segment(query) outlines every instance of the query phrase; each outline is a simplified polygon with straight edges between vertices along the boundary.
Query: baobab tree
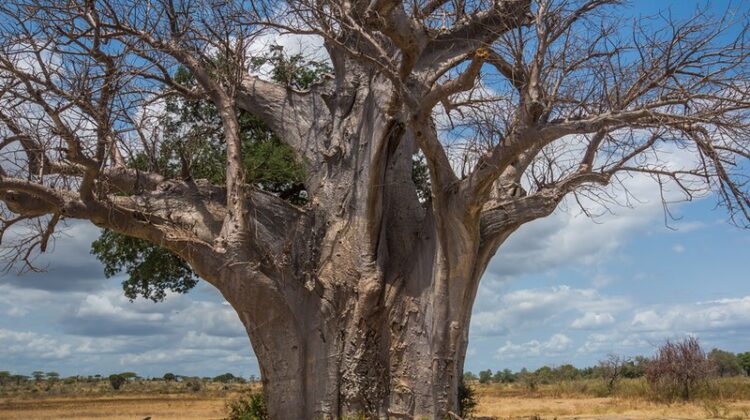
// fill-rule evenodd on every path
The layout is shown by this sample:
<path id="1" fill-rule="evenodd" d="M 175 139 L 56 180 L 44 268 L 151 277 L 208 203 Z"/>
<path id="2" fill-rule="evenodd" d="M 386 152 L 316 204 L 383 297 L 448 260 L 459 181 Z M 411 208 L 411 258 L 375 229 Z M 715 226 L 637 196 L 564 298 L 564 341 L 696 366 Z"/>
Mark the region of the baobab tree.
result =
<path id="1" fill-rule="evenodd" d="M 633 174 L 649 174 L 656 188 L 677 188 L 688 198 L 711 190 L 739 225 L 748 221 L 747 171 L 750 97 L 745 16 L 731 11 L 716 17 L 701 9 L 683 23 L 667 15 L 629 21 L 621 17 L 617 0 L 414 0 L 256 2 L 164 0 L 6 0 L 0 8 L 0 122 L 2 155 L 0 197 L 4 202 L 7 258 L 22 266 L 32 264 L 34 252 L 44 251 L 62 219 L 82 219 L 125 237 L 146 241 L 184 262 L 197 276 L 215 286 L 238 313 L 260 364 L 269 411 L 273 418 L 334 418 L 359 412 L 369 417 L 442 418 L 457 409 L 456 394 L 467 348 L 469 319 L 478 284 L 491 257 L 520 225 L 550 215 L 567 195 L 588 212 L 588 203 L 612 204 L 612 190 Z M 166 97 L 211 103 L 221 127 L 222 179 L 200 179 L 198 168 L 171 156 L 176 171 L 158 171 L 166 134 L 157 117 Z M 303 169 L 304 200 L 296 203 L 247 180 L 246 151 L 240 127 L 243 113 L 257 119 L 286 146 Z M 257 42 L 279 32 L 321 38 L 330 69 L 304 88 L 251 72 Z M 427 162 L 429 194 L 417 194 L 415 156 Z M 190 73 L 190 83 L 177 76 L 181 68 Z"/>

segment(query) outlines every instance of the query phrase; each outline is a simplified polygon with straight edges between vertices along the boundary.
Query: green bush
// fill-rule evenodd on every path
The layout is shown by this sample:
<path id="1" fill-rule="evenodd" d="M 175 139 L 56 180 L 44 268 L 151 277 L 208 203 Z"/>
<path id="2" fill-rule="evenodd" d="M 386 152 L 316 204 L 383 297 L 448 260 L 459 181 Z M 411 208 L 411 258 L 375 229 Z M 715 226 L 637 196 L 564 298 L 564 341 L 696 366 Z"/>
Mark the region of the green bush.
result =
<path id="1" fill-rule="evenodd" d="M 111 385 L 114 390 L 119 390 L 120 388 L 127 380 L 125 377 L 119 374 L 113 374 L 109 376 L 109 380 Z"/>
<path id="2" fill-rule="evenodd" d="M 470 417 L 473 413 L 477 405 L 474 389 L 470 385 L 466 384 L 464 380 L 461 380 L 458 387 L 458 392 L 459 412 L 461 417 L 466 418 Z"/>
<path id="3" fill-rule="evenodd" d="M 250 391 L 230 401 L 227 405 L 227 409 L 228 415 L 225 420 L 265 420 L 269 419 L 264 398 L 261 392 L 256 392 Z"/>

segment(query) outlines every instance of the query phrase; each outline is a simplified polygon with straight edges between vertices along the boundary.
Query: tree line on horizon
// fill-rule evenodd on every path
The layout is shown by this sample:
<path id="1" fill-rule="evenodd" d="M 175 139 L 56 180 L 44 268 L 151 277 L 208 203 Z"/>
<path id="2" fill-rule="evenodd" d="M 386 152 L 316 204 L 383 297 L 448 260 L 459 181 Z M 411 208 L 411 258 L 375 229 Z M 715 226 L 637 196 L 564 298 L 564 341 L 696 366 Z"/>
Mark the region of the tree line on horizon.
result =
<path id="1" fill-rule="evenodd" d="M 545 384 L 566 380 L 587 379 L 594 379 L 612 376 L 615 370 L 618 377 L 635 379 L 646 376 L 649 365 L 655 358 L 640 355 L 628 358 L 616 355 L 609 355 L 606 359 L 599 361 L 597 365 L 578 368 L 568 363 L 557 366 L 551 366 L 545 365 L 535 370 L 530 370 L 525 367 L 515 372 L 507 368 L 493 372 L 491 368 L 476 373 L 465 371 L 463 378 L 467 383 L 476 382 L 482 384 L 500 383 L 505 384 L 525 381 L 530 376 L 535 376 L 538 383 Z M 715 348 L 705 355 L 712 368 L 712 374 L 721 377 L 744 376 L 750 376 L 750 352 L 735 353 Z"/>
<path id="2" fill-rule="evenodd" d="M 12 384 L 19 385 L 30 381 L 37 382 L 66 382 L 85 381 L 90 382 L 108 380 L 111 382 L 114 389 L 118 389 L 125 382 L 138 380 L 155 381 L 163 380 L 168 382 L 191 381 L 199 380 L 207 382 L 234 383 L 255 383 L 260 380 L 256 375 L 252 374 L 247 378 L 241 376 L 237 376 L 229 372 L 212 377 L 206 376 L 202 377 L 186 375 L 180 375 L 169 372 L 160 377 L 156 376 L 152 377 L 142 377 L 134 372 L 126 372 L 114 373 L 107 376 L 99 374 L 83 376 L 81 375 L 74 375 L 66 377 L 62 377 L 59 373 L 52 371 L 47 372 L 41 371 L 34 371 L 29 375 L 15 374 L 10 371 L 5 370 L 0 372 L 0 386 Z"/>

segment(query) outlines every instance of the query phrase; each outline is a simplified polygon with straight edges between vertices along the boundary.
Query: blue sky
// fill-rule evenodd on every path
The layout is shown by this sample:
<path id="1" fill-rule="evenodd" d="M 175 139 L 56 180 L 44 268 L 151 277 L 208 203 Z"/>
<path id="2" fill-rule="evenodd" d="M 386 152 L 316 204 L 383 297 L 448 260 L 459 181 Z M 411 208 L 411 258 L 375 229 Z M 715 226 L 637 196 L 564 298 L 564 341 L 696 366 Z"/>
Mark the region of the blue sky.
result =
<path id="1" fill-rule="evenodd" d="M 644 177 L 636 177 L 627 182 L 641 201 L 633 209 L 622 208 L 593 222 L 572 207 L 559 209 L 553 216 L 522 227 L 499 251 L 484 276 L 474 311 L 466 370 L 536 368 L 543 365 L 570 363 L 580 366 L 590 365 L 612 353 L 624 355 L 649 354 L 662 340 L 695 333 L 707 348 L 717 347 L 735 352 L 750 351 L 750 280 L 747 270 L 750 231 L 730 226 L 722 209 L 715 209 L 712 196 L 672 208 L 679 218 L 667 228 L 655 184 Z M 203 282 L 188 295 L 173 295 L 162 303 L 139 300 L 133 304 L 123 297 L 119 278 L 104 279 L 101 266 L 89 252 L 91 241 L 98 236 L 98 228 L 82 223 L 73 223 L 49 255 L 43 257 L 49 264 L 48 272 L 18 277 L 8 273 L 0 277 L 0 369 L 26 374 L 34 370 L 57 371 L 64 375 L 134 371 L 146 376 L 160 376 L 167 371 L 192 375 L 216 375 L 227 371 L 245 376 L 258 373 L 257 363 L 237 316 L 212 287 Z M 689 13 L 696 1 L 638 1 L 628 13 L 649 13 L 673 3 L 676 15 Z M 728 0 L 711 3 L 716 7 L 727 6 Z"/>

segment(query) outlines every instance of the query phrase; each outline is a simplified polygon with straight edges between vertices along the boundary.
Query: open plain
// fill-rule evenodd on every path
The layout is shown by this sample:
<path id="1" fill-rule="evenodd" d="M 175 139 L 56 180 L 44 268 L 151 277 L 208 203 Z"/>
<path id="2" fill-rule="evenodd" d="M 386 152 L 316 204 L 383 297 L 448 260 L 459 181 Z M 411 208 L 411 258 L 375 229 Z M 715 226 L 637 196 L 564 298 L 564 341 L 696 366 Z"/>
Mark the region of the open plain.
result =
<path id="1" fill-rule="evenodd" d="M 147 419 L 153 420 L 182 419 L 221 419 L 226 417 L 226 402 L 239 395 L 249 386 L 236 384 L 224 385 L 209 383 L 196 392 L 181 384 L 166 385 L 162 382 L 152 383 L 145 381 L 140 384 L 127 384 L 118 393 L 102 387 L 80 390 L 78 395 L 71 394 L 62 387 L 47 390 L 32 388 L 26 392 L 3 393 L 0 397 L 0 420 L 52 419 Z M 513 386 L 484 385 L 474 384 L 478 404 L 473 415 L 480 418 L 541 420 L 546 419 L 614 420 L 681 419 L 722 419 L 735 420 L 750 419 L 750 399 L 736 397 L 702 399 L 686 403 L 682 402 L 668 404 L 654 402 L 636 395 L 623 393 L 615 397 L 597 397 L 552 386 L 544 386 L 532 393 Z M 750 378 L 742 378 L 742 386 L 750 382 Z"/>

